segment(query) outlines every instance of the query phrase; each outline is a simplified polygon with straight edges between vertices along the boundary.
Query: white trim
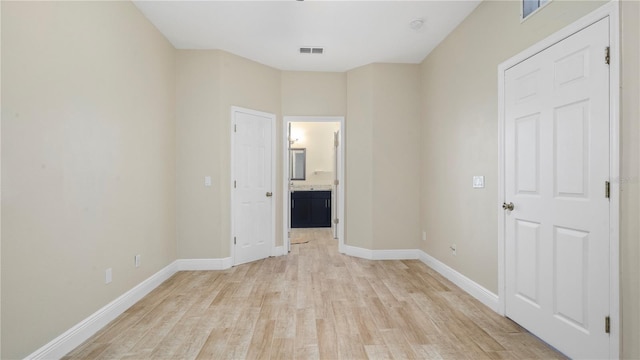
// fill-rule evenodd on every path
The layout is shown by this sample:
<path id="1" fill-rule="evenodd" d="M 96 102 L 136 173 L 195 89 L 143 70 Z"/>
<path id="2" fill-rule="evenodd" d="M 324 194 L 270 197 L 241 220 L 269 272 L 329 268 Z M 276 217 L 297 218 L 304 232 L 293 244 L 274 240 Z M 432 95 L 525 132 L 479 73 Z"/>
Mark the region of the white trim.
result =
<path id="1" fill-rule="evenodd" d="M 276 151 L 277 140 L 276 135 L 276 116 L 275 114 L 248 109 L 236 106 L 232 106 L 230 120 L 230 143 L 231 147 L 230 152 L 230 220 L 230 236 L 229 240 L 230 246 L 230 257 L 232 260 L 232 265 L 235 264 L 235 256 L 234 235 L 235 231 L 234 216 L 234 203 L 235 199 L 234 182 L 234 144 L 234 130 L 235 114 L 239 112 L 269 118 L 271 123 L 271 176 L 272 195 L 271 218 L 272 229 L 270 241 L 271 243 L 270 255 L 276 252 L 276 246 L 275 242 L 276 236 L 276 206 L 277 192 L 276 175 L 277 169 L 276 164 L 277 160 Z"/>
<path id="2" fill-rule="evenodd" d="M 610 71 L 610 177 L 611 181 L 610 214 L 610 305 L 611 331 L 609 339 L 610 358 L 620 358 L 620 297 L 619 226 L 620 218 L 619 211 L 620 201 L 619 197 L 620 185 L 620 120 L 619 116 L 620 92 L 619 1 L 613 0 L 504 62 L 498 66 L 499 157 L 498 207 L 505 201 L 504 166 L 505 155 L 504 150 L 504 74 L 506 70 L 602 19 L 609 17 L 610 55 L 611 59 L 609 67 Z M 505 229 L 504 211 L 500 209 L 498 219 L 498 288 L 499 299 L 497 312 L 504 315 L 506 307 L 505 296 Z"/>
<path id="3" fill-rule="evenodd" d="M 610 294 L 610 317 L 611 321 L 610 334 L 610 359 L 620 358 L 621 352 L 621 341 L 620 300 L 620 231 L 620 164 L 621 158 L 620 143 L 620 103 L 621 99 L 620 88 L 620 71 L 621 65 L 619 4 L 617 0 L 602 7 L 604 11 L 608 11 L 610 22 L 610 129 L 610 174 L 611 178 L 610 197 Z"/>
<path id="4" fill-rule="evenodd" d="M 357 257 L 370 260 L 413 260 L 419 258 L 418 251 L 420 250 L 414 249 L 399 249 L 377 250 L 373 250 L 347 245 L 345 245 L 345 254 L 351 256 Z"/>
<path id="5" fill-rule="evenodd" d="M 452 282 L 473 297 L 491 309 L 497 312 L 499 303 L 498 295 L 492 292 L 433 257 L 422 250 L 416 249 L 371 250 L 353 246 L 345 245 L 345 255 L 357 257 L 369 260 L 412 260 L 417 259 Z"/>
<path id="6" fill-rule="evenodd" d="M 281 256 L 286 254 L 285 247 L 283 246 L 275 246 L 272 250 L 271 256 Z"/>
<path id="7" fill-rule="evenodd" d="M 497 311 L 499 302 L 498 295 L 492 292 L 465 276 L 421 250 L 419 250 L 419 260 L 452 282 L 470 295 L 485 305 L 495 311 Z"/>
<path id="8" fill-rule="evenodd" d="M 232 267 L 232 257 L 225 258 L 203 259 L 178 259 L 77 324 L 50 342 L 26 357 L 25 359 L 59 359 L 80 345 L 173 275 L 180 271 L 193 271 L 224 270 Z M 427 254 L 421 250 L 412 249 L 372 250 L 346 245 L 345 251 L 348 255 L 371 260 L 419 260 L 448 279 L 482 303 L 495 310 L 497 306 L 497 296 L 478 284 Z M 273 256 L 284 255 L 284 246 L 274 247 Z"/>
<path id="9" fill-rule="evenodd" d="M 506 203 L 505 186 L 505 125 L 505 72 L 508 67 L 504 62 L 498 65 L 498 130 L 499 134 L 498 143 L 498 199 L 497 203 L 498 221 L 498 305 L 497 312 L 505 317 L 506 313 L 506 302 L 505 298 L 506 290 L 505 265 L 506 267 L 505 248 L 505 232 L 506 220 L 504 210 L 500 205 Z"/>
<path id="10" fill-rule="evenodd" d="M 503 69 L 499 64 L 498 85 L 498 158 L 498 193 L 496 207 L 498 214 L 498 280 L 498 304 L 497 311 L 501 316 L 506 316 L 506 304 L 505 295 L 506 291 L 505 284 L 505 260 L 505 232 L 506 220 L 504 210 L 501 204 L 506 203 L 505 188 L 505 152 L 504 107 L 504 96 L 505 80 L 504 73 L 507 69 Z"/>
<path id="11" fill-rule="evenodd" d="M 345 188 L 345 142 L 346 138 L 345 133 L 345 118 L 342 116 L 283 116 L 283 149 L 282 153 L 283 157 L 283 185 L 282 189 L 283 193 L 283 199 L 282 203 L 283 209 L 283 245 L 285 249 L 289 249 L 289 240 L 288 233 L 290 229 L 289 214 L 290 195 L 288 179 L 289 173 L 289 160 L 287 150 L 289 148 L 288 137 L 288 124 L 292 122 L 336 122 L 340 123 L 339 156 L 341 160 L 339 166 L 338 177 L 340 189 L 337 200 L 338 204 L 339 223 L 338 230 L 338 250 L 341 254 L 347 252 L 344 240 L 345 228 Z"/>
<path id="12" fill-rule="evenodd" d="M 373 256 L 373 260 L 416 260 L 419 258 L 418 249 L 394 249 L 392 250 L 372 250 Z"/>
<path id="13" fill-rule="evenodd" d="M 181 271 L 218 270 L 223 270 L 228 269 L 232 267 L 232 257 L 227 257 L 225 258 L 199 259 L 182 259 L 176 260 L 176 265 L 177 271 Z"/>
<path id="14" fill-rule="evenodd" d="M 349 245 L 345 245 L 344 248 L 344 254 L 350 256 L 356 257 L 369 260 L 373 260 L 373 250 L 353 246 Z"/>
<path id="15" fill-rule="evenodd" d="M 177 272 L 177 262 L 173 262 L 119 297 L 100 309 L 36 351 L 26 357 L 26 359 L 60 359 L 69 352 L 77 347 L 149 293 Z"/>

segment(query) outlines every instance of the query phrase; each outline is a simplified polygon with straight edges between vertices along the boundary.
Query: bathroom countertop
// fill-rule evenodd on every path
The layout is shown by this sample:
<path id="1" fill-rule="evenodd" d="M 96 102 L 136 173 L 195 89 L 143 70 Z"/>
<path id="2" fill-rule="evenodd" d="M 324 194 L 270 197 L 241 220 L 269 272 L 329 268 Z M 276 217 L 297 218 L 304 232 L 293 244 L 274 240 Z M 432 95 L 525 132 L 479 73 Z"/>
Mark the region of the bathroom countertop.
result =
<path id="1" fill-rule="evenodd" d="M 295 185 L 291 187 L 291 191 L 330 191 L 332 190 L 332 186 L 330 185 Z"/>

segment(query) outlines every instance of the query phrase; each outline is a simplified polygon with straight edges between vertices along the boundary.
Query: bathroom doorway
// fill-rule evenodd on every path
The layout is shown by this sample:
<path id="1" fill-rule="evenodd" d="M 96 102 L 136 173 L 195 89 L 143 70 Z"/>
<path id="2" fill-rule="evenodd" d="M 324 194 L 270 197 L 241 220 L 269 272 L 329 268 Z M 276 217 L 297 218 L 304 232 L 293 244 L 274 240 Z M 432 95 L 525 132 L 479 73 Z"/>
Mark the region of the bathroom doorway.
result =
<path id="1" fill-rule="evenodd" d="M 285 116 L 283 126 L 284 132 L 283 177 L 284 181 L 283 200 L 284 235 L 283 244 L 287 251 L 291 251 L 292 230 L 297 231 L 304 229 L 321 229 L 330 230 L 338 244 L 338 251 L 344 254 L 344 117 L 315 117 Z"/>

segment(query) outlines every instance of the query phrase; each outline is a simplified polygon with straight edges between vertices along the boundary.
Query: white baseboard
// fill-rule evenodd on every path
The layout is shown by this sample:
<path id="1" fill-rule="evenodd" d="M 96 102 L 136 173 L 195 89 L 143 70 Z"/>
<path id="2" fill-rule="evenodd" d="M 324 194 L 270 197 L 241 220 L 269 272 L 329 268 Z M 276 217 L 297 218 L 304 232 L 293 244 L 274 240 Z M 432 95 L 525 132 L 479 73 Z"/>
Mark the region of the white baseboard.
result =
<path id="1" fill-rule="evenodd" d="M 284 246 L 277 246 L 273 248 L 272 249 L 271 256 L 281 256 L 286 254 Z"/>
<path id="2" fill-rule="evenodd" d="M 345 254 L 350 256 L 357 257 L 369 260 L 373 260 L 373 251 L 371 250 L 353 246 L 347 245 L 345 243 L 344 248 Z"/>
<path id="3" fill-rule="evenodd" d="M 394 250 L 373 250 L 373 260 L 409 260 L 418 259 L 418 249 L 396 249 Z"/>
<path id="4" fill-rule="evenodd" d="M 417 250 L 418 254 L 420 260 L 465 291 L 479 301 L 498 313 L 499 296 L 497 295 L 465 276 L 433 257 L 421 250 Z"/>
<path id="5" fill-rule="evenodd" d="M 105 306 L 77 324 L 50 342 L 26 357 L 26 359 L 59 359 L 78 346 L 93 335 L 166 280 L 179 271 L 200 270 L 223 270 L 232 267 L 232 261 L 229 257 L 217 259 L 179 259 L 170 264 Z"/>
<path id="6" fill-rule="evenodd" d="M 180 259 L 175 261 L 77 324 L 50 342 L 25 358 L 27 359 L 59 359 L 81 344 L 178 271 L 219 270 L 229 269 L 232 265 L 231 257 L 215 259 Z M 421 250 L 416 249 L 372 250 L 345 245 L 345 254 L 371 260 L 401 260 L 418 259 L 448 279 L 478 300 L 495 311 L 498 309 L 498 296 Z M 284 255 L 284 246 L 274 248 L 272 252 L 273 256 Z"/>
<path id="7" fill-rule="evenodd" d="M 94 313 L 71 328 L 50 342 L 26 357 L 26 359 L 59 359 L 78 346 L 120 315 L 130 307 L 174 274 L 177 270 L 176 262 L 173 262 L 119 297 Z"/>
<path id="8" fill-rule="evenodd" d="M 371 250 L 353 246 L 345 245 L 345 254 L 351 256 L 362 258 L 370 260 L 404 260 L 417 259 L 419 258 L 417 249 L 403 249 L 381 250 Z"/>
<path id="9" fill-rule="evenodd" d="M 231 256 L 226 258 L 200 259 L 182 259 L 176 260 L 177 266 L 177 271 L 193 271 L 216 270 L 223 270 L 228 269 L 232 267 L 232 260 Z"/>
<path id="10" fill-rule="evenodd" d="M 417 249 L 375 250 L 371 250 L 353 246 L 345 245 L 345 254 L 351 256 L 372 260 L 401 260 L 418 259 L 436 271 L 482 303 L 498 313 L 498 309 L 499 299 L 497 295 L 465 276 L 453 269 L 421 250 Z"/>

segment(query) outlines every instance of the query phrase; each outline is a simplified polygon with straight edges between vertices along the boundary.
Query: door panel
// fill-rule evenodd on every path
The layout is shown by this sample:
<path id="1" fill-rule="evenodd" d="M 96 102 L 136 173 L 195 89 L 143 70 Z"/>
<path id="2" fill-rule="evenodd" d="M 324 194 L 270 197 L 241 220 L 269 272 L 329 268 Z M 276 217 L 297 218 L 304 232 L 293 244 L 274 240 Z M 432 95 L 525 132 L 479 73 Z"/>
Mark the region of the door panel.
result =
<path id="1" fill-rule="evenodd" d="M 555 226 L 554 231 L 554 244 L 556 257 L 554 267 L 554 309 L 556 316 L 568 323 L 576 326 L 582 330 L 588 332 L 587 294 L 588 283 L 589 233 L 582 231 Z M 562 271 L 569 269 L 572 271 Z"/>
<path id="2" fill-rule="evenodd" d="M 518 220 L 516 224 L 516 233 L 514 238 L 516 250 L 516 279 L 517 291 L 516 295 L 522 299 L 529 302 L 534 306 L 538 306 L 539 298 L 539 293 L 538 289 L 539 283 L 539 275 L 540 271 L 539 267 L 540 261 L 539 255 L 540 237 L 540 231 L 539 233 L 540 224 L 528 221 Z"/>
<path id="3" fill-rule="evenodd" d="M 555 122 L 555 133 L 554 150 L 555 172 L 554 172 L 556 196 L 563 196 L 587 198 L 589 153 L 589 124 L 588 117 L 589 111 L 588 107 L 589 103 L 585 100 L 556 109 L 554 118 Z"/>
<path id="4" fill-rule="evenodd" d="M 272 204 L 273 198 L 266 194 L 272 192 L 272 129 L 273 115 L 254 112 L 234 111 L 234 157 L 233 162 L 235 182 L 234 197 L 234 212 L 233 216 L 235 245 L 234 252 L 234 264 L 240 264 L 268 257 L 273 243 Z"/>
<path id="5" fill-rule="evenodd" d="M 517 188 L 519 194 L 538 194 L 539 174 L 539 114 L 535 114 L 515 120 L 516 134 L 515 145 L 516 157 L 516 166 L 517 172 L 516 176 Z"/>
<path id="6" fill-rule="evenodd" d="M 608 44 L 608 19 L 603 19 L 507 70 L 505 76 L 505 200 L 514 204 L 514 210 L 505 212 L 506 299 L 506 315 L 572 358 L 607 358 L 609 354 L 609 340 L 604 326 L 609 310 L 609 203 L 605 195 L 605 182 L 609 180 L 609 72 L 604 60 L 604 51 Z"/>

